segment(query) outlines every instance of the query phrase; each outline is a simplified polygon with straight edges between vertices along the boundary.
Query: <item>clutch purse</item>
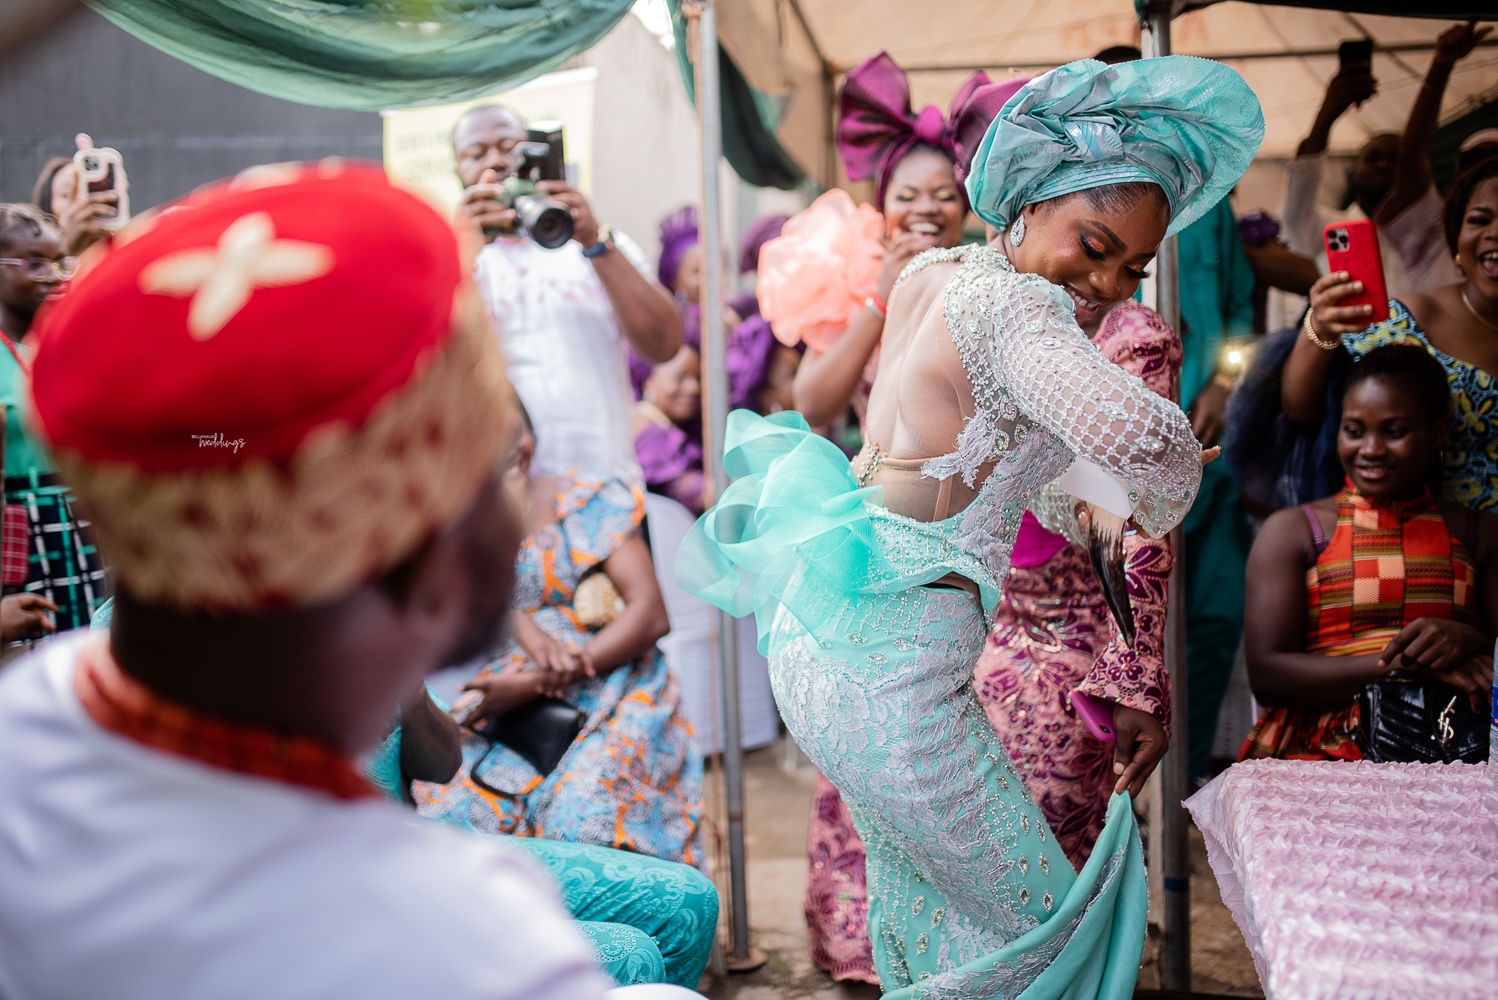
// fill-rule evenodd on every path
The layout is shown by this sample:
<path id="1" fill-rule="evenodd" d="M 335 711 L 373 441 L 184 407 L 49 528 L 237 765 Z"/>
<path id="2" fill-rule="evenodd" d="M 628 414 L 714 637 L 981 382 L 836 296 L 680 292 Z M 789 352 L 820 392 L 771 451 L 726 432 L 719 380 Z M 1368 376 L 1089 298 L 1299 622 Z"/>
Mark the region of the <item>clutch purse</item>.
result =
<path id="1" fill-rule="evenodd" d="M 591 631 L 596 631 L 613 622 L 625 608 L 625 603 L 613 582 L 604 571 L 596 571 L 583 578 L 576 589 L 572 603 L 573 611 L 581 625 Z"/>
<path id="2" fill-rule="evenodd" d="M 1365 685 L 1359 697 L 1361 718 L 1353 737 L 1366 759 L 1374 762 L 1479 763 L 1488 759 L 1490 721 L 1484 713 L 1473 711 L 1466 691 L 1441 681 L 1397 675 Z"/>
<path id="3" fill-rule="evenodd" d="M 543 778 L 555 769 L 586 723 L 586 713 L 566 701 L 550 697 L 540 697 L 507 712 L 489 717 L 469 727 L 477 734 L 507 747 L 533 767 Z M 479 768 L 475 767 L 472 775 L 476 781 Z"/>

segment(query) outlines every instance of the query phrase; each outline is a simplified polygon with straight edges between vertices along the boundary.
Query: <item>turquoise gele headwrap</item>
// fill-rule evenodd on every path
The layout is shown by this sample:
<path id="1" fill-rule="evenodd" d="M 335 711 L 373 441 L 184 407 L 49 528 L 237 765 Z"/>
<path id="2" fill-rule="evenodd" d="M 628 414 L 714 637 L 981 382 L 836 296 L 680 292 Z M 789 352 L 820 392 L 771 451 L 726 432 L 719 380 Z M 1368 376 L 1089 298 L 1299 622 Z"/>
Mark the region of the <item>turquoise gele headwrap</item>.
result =
<path id="1" fill-rule="evenodd" d="M 1108 65 L 1091 58 L 1072 62 L 1033 79 L 1006 103 L 980 143 L 966 185 L 978 218 L 1003 231 L 1025 206 L 1071 193 L 1118 183 L 1144 181 L 1156 183 L 1165 191 L 1173 217 L 1167 233 L 1177 233 L 1206 213 L 1236 184 L 1255 155 L 1264 135 L 1264 119 L 1258 97 L 1236 71 L 1218 62 L 1190 56 L 1169 56 Z"/>

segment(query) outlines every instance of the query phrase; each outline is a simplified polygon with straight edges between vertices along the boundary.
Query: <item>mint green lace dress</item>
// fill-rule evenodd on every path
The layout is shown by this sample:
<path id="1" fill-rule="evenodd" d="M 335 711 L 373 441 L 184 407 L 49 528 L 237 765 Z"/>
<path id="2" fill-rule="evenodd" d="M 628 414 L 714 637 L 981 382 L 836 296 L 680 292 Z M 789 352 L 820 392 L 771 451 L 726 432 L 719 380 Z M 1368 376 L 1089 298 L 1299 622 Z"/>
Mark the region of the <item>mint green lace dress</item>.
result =
<path id="1" fill-rule="evenodd" d="M 1073 870 L 989 723 L 970 684 L 1023 512 L 1031 508 L 1051 530 L 1075 532 L 1068 498 L 1050 483 L 1081 458 L 1126 484 L 1138 524 L 1152 535 L 1165 532 L 1186 514 L 1200 479 L 1199 447 L 1182 412 L 1101 356 L 1077 325 L 1069 297 L 1037 276 L 1018 274 L 1001 252 L 984 246 L 926 252 L 910 264 L 907 274 L 940 260 L 963 261 L 944 293 L 944 316 L 971 382 L 976 406 L 951 454 L 927 462 L 922 473 L 938 479 L 959 475 L 973 487 L 984 464 L 996 462 L 970 506 L 945 520 L 925 524 L 886 510 L 879 487 L 863 487 L 847 459 L 792 412 L 765 418 L 740 410 L 730 416 L 724 462 L 733 484 L 696 526 L 679 555 L 678 574 L 685 587 L 737 615 L 757 613 L 779 710 L 797 743 L 840 790 L 867 850 L 871 934 L 876 968 L 887 998 L 1131 997 L 1144 938 L 1147 902 L 1142 854 L 1127 796 L 1113 796 L 1102 835 L 1082 872 Z M 980 598 L 936 583 L 951 573 L 976 583 Z"/>

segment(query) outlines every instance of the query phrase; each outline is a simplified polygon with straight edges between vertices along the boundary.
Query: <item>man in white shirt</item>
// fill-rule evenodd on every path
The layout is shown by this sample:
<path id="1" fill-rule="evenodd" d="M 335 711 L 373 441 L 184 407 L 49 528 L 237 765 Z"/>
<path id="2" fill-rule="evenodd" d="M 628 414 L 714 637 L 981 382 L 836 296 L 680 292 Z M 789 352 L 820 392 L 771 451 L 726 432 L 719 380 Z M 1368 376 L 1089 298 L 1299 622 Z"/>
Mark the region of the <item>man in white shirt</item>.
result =
<path id="1" fill-rule="evenodd" d="M 609 988 L 543 872 L 503 843 L 412 820 L 372 791 L 352 762 L 388 731 L 392 707 L 430 671 L 488 646 L 503 618 L 521 526 L 497 479 L 516 421 L 496 344 L 466 277 L 449 224 L 375 170 L 332 163 L 282 166 L 190 197 L 180 207 L 130 229 L 42 315 L 31 384 L 36 423 L 93 521 L 117 586 L 112 632 L 54 642 L 0 672 L 0 995 L 9 1000 L 104 997 L 114 1000 L 384 1000 L 596 1000 Z"/>
<path id="2" fill-rule="evenodd" d="M 1392 187 L 1399 150 L 1399 135 L 1385 132 L 1371 137 L 1359 151 L 1348 179 L 1351 203 L 1344 208 L 1322 202 L 1325 153 L 1332 124 L 1348 109 L 1373 95 L 1376 85 L 1367 62 L 1344 65 L 1329 83 L 1315 122 L 1288 168 L 1281 218 L 1286 241 L 1290 249 L 1314 259 L 1324 274 L 1326 267 L 1323 228 L 1335 221 L 1371 218 Z M 1380 239 L 1385 279 L 1390 294 L 1409 290 L 1403 261 L 1392 239 Z"/>
<path id="3" fill-rule="evenodd" d="M 1350 178 L 1351 205 L 1343 210 L 1319 203 L 1325 152 L 1332 123 L 1346 110 L 1371 96 L 1377 88 L 1368 62 L 1344 64 L 1330 82 L 1312 130 L 1302 142 L 1288 172 L 1282 218 L 1290 249 L 1315 258 L 1324 273 L 1327 263 L 1322 235 L 1325 226 L 1338 220 L 1370 218 L 1378 225 L 1386 286 L 1390 296 L 1456 283 L 1462 279 L 1445 242 L 1442 199 L 1432 180 L 1429 151 L 1439 120 L 1440 104 L 1453 66 L 1472 52 L 1477 42 L 1493 29 L 1460 23 L 1442 32 L 1402 136 L 1387 132 L 1373 137 L 1360 150 Z"/>
<path id="4" fill-rule="evenodd" d="M 576 466 L 639 483 L 641 477 L 629 429 L 629 412 L 634 402 L 624 351 L 626 341 L 644 359 L 661 364 L 675 356 L 681 345 L 681 319 L 671 296 L 651 277 L 648 263 L 632 239 L 597 222 L 585 196 L 561 181 L 542 181 L 540 187 L 552 198 L 568 206 L 574 218 L 574 240 L 555 250 L 544 249 L 528 236 L 514 235 L 515 213 L 498 202 L 499 183 L 522 165 L 516 147 L 527 140 L 527 128 L 516 111 L 497 105 L 481 105 L 468 111 L 455 125 L 453 138 L 458 174 L 466 190 L 457 217 L 474 240 L 488 241 L 476 260 L 475 281 L 499 333 L 511 379 L 534 424 L 537 441 L 533 469 L 544 475 L 562 475 Z"/>

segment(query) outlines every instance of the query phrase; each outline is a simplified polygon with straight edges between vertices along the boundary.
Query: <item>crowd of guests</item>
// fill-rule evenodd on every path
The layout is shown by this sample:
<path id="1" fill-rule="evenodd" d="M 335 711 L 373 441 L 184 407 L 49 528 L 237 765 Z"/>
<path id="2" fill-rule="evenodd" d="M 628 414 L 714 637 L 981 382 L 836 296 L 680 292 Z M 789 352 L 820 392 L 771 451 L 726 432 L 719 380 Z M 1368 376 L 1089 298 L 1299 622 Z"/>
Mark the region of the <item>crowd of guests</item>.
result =
<path id="1" fill-rule="evenodd" d="M 1244 656 L 1261 715 L 1240 755 L 1358 759 L 1359 697 L 1371 683 L 1420 678 L 1447 685 L 1479 716 L 1492 684 L 1492 620 L 1486 554 L 1498 445 L 1491 429 L 1498 325 L 1498 132 L 1478 132 L 1463 143 L 1445 196 L 1433 184 L 1429 152 L 1445 81 L 1487 30 L 1459 24 L 1443 34 L 1403 135 L 1375 135 L 1354 158 L 1340 209 L 1324 158 L 1330 124 L 1376 87 L 1368 63 L 1343 65 L 1290 169 L 1279 219 L 1261 211 L 1237 219 L 1227 198 L 1180 234 L 1180 330 L 1112 288 L 1069 287 L 1080 324 L 1106 356 L 1185 408 L 1203 445 L 1227 444 L 1228 460 L 1208 465 L 1195 506 L 1184 524 L 1190 724 L 1183 732 L 1195 776 L 1205 775 L 1235 659 Z M 877 212 L 834 190 L 791 219 L 765 220 L 782 235 L 761 246 L 753 308 L 783 349 L 791 407 L 851 453 L 857 451 L 890 293 L 906 264 L 922 251 L 970 242 L 964 173 L 988 121 L 1025 80 L 993 84 L 980 73 L 961 88 L 948 114 L 912 112 L 903 71 L 882 53 L 848 73 L 840 97 L 839 149 L 849 178 L 872 181 Z M 1169 539 L 1127 535 L 1125 564 L 1134 635 L 1124 635 L 1083 547 L 1025 515 L 994 627 L 972 680 L 992 722 L 1073 865 L 1082 866 L 1103 824 L 1108 793 L 1116 784 L 1137 790 L 1167 747 L 1170 695 L 1163 657 L 1167 581 L 1176 558 Z M 702 407 L 697 231 L 686 211 L 663 223 L 661 281 L 676 293 L 691 340 L 671 363 L 637 367 L 636 447 L 651 488 L 699 509 Z M 861 840 L 834 786 L 818 780 L 809 835 L 810 876 L 805 906 L 815 961 L 838 978 L 874 982 Z M 1380 232 L 1391 318 L 1368 328 L 1368 307 L 1338 308 L 1337 301 L 1363 288 L 1327 270 L 1321 230 L 1332 220 L 1372 218 Z M 1117 742 L 1110 748 L 1086 729 L 1077 705 L 1090 699 L 1111 717 Z M 723 319 L 732 375 L 735 345 L 747 342 L 738 306 Z M 1098 54 L 1106 63 L 1137 59 L 1139 51 L 1121 46 Z M 919 517 L 940 519 L 943 500 L 934 490 Z M 731 403 L 767 414 L 776 407 L 740 395 Z M 900 474 L 899 462 L 880 456 L 880 477 Z M 1381 575 L 1371 598 L 1363 579 L 1376 564 Z"/>
<path id="2" fill-rule="evenodd" d="M 524 912 L 572 916 L 587 948 L 517 937 L 549 971 L 523 995 L 586 996 L 598 986 L 590 961 L 621 983 L 696 984 L 706 964 L 718 910 L 703 843 L 703 764 L 658 642 L 670 628 L 650 548 L 646 490 L 701 514 L 715 499 L 704 462 L 703 331 L 721 327 L 731 406 L 765 415 L 793 409 L 885 480 L 908 479 L 924 520 L 942 520 L 972 500 L 972 487 L 878 453 L 861 433 L 893 289 L 914 257 L 972 241 L 965 174 L 990 121 L 1026 81 L 967 80 L 947 113 L 912 110 L 905 73 L 883 53 L 846 75 L 837 138 L 848 177 L 873 183 L 872 207 L 833 190 L 794 217 L 763 217 L 744 234 L 722 316 L 703 316 L 705 253 L 692 207 L 663 219 L 655 268 L 627 235 L 600 224 L 583 194 L 557 180 L 540 186 L 573 211 L 576 239 L 554 251 L 514 233 L 514 214 L 497 196 L 528 133 L 514 110 L 482 104 L 459 119 L 452 136 L 463 191 L 457 235 L 519 401 L 498 476 L 462 471 L 464 503 L 420 522 L 445 541 L 396 545 L 368 564 L 278 580 L 261 565 L 288 559 L 289 533 L 181 577 L 134 556 L 113 567 L 118 606 L 76 488 L 117 552 L 153 545 L 120 504 L 158 497 L 155 476 L 185 497 L 205 481 L 200 456 L 155 451 L 145 424 L 112 441 L 90 437 L 88 407 L 105 405 L 96 365 L 41 380 L 32 329 L 41 310 L 111 229 L 112 195 L 87 192 L 67 158 L 47 163 L 30 204 L 0 205 L 0 371 L 5 479 L 0 619 L 7 659 L 53 631 L 111 630 L 115 646 L 55 645 L 47 671 L 77 670 L 88 714 L 107 729 L 193 760 L 181 737 L 218 713 L 245 726 L 213 738 L 236 748 L 209 763 L 356 798 L 354 778 L 310 742 L 294 767 L 245 748 L 286 721 L 247 680 L 202 682 L 180 640 L 229 648 L 245 669 L 314 633 L 330 635 L 326 668 L 294 656 L 264 681 L 266 691 L 297 691 L 328 711 L 362 655 L 389 662 L 389 681 L 328 722 L 327 745 L 353 748 L 373 726 L 384 741 L 360 760 L 368 781 L 441 834 L 450 861 L 424 872 L 391 829 L 364 831 L 390 847 L 331 866 L 389 862 L 394 882 L 478 879 L 495 907 L 536 894 L 529 868 L 508 869 L 478 846 L 503 837 L 553 874 L 562 899 Z M 1186 742 L 1195 774 L 1204 774 L 1223 695 L 1240 648 L 1261 713 L 1240 756 L 1360 760 L 1367 688 L 1389 681 L 1443 686 L 1479 715 L 1490 695 L 1498 620 L 1498 386 L 1498 130 L 1468 137 L 1444 194 L 1434 184 L 1429 151 L 1446 78 L 1487 32 L 1465 24 L 1443 34 L 1403 135 L 1373 136 L 1353 161 L 1344 208 L 1327 208 L 1325 150 L 1332 123 L 1377 86 L 1367 64 L 1343 65 L 1291 167 L 1281 215 L 1235 218 L 1228 198 L 1180 233 L 1180 329 L 1087 269 L 1104 248 L 1068 247 L 1079 279 L 1067 288 L 1079 324 L 1105 357 L 1185 409 L 1203 446 L 1224 444 L 1183 527 L 1185 550 L 1132 531 L 1123 540 L 1127 619 L 1078 536 L 1026 514 L 973 689 L 1069 862 L 1080 870 L 1102 830 L 1110 791 L 1139 792 L 1172 738 Z M 875 982 L 862 842 L 835 787 L 819 778 L 809 833 L 806 909 L 815 961 L 839 979 Z M 1361 283 L 1327 269 L 1320 233 L 1327 222 L 1364 216 L 1378 226 L 1389 317 L 1370 326 Z M 1172 734 L 1164 646 L 1167 579 L 1183 558 L 1191 721 Z M 109 777 L 172 799 L 185 835 L 221 836 L 248 801 L 207 820 L 179 785 L 130 760 Z M 196 196 L 207 213 L 228 202 L 280 217 L 323 175 Z M 10 710 L 15 733 L 46 729 L 58 690 L 37 671 Z M 59 344 L 102 335 L 79 314 L 122 307 L 100 290 L 56 321 Z M 416 636 L 424 626 L 442 633 L 443 649 L 374 651 L 348 629 Z M 435 659 L 469 670 L 450 705 L 429 689 L 412 665 Z M 365 177 L 348 213 L 413 210 Z M 463 547 L 501 552 L 515 582 L 485 581 Z M 169 212 L 153 238 L 159 257 L 196 246 Z M 483 604 L 506 620 L 505 640 L 453 623 Z M 415 626 L 424 586 L 452 607 L 439 625 Z M 100 838 L 141 826 L 115 802 L 95 823 Z M 213 491 L 182 524 L 210 534 L 223 496 Z M 182 393 L 225 391 L 228 368 L 182 379 Z M 9 777 L 40 783 L 54 764 L 33 755 Z M 449 906 L 451 886 L 407 902 L 414 922 L 427 904 Z M 337 604 L 324 620 L 299 619 L 308 595 Z M 1247 373 L 1226 358 L 1259 333 Z M 141 914 L 138 935 L 163 932 L 164 911 Z M 1088 712 L 1108 718 L 1113 748 L 1087 727 Z M 483 975 L 471 954 L 443 976 Z M 1139 58 L 1124 46 L 1098 54 L 1105 63 Z M 35 391 L 45 433 L 22 410 Z M 449 351 L 464 348 L 460 302 Z M 314 693 L 295 670 L 332 678 Z M 460 942 L 485 940 L 476 913 Z M 504 526 L 486 522 L 484 507 L 512 514 Z M 101 267 L 142 267 L 116 252 Z M 123 487 L 108 469 L 139 466 Z M 61 910 L 31 913 L 43 931 Z M 150 295 L 146 276 L 121 296 Z M 216 414 L 184 395 L 184 412 Z M 118 905 L 98 896 L 100 921 Z"/>

